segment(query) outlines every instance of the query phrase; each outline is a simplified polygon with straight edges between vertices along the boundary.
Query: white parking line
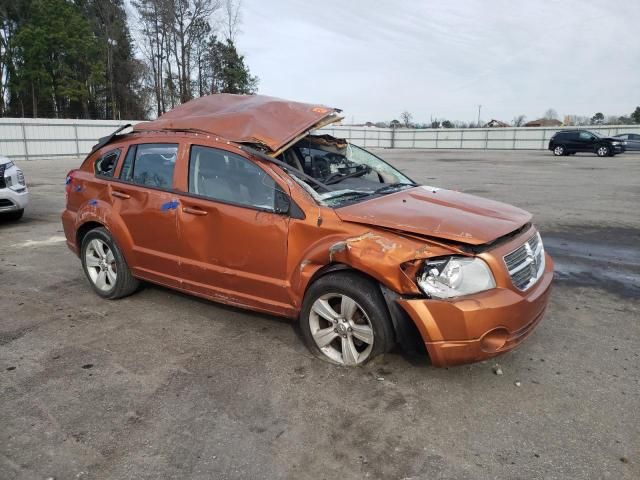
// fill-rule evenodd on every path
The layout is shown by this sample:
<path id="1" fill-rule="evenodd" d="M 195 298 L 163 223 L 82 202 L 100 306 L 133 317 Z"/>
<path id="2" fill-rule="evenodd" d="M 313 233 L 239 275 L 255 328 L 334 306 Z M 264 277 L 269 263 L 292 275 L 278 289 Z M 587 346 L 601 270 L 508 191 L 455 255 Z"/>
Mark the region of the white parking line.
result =
<path id="1" fill-rule="evenodd" d="M 18 247 L 22 248 L 31 247 L 45 246 L 60 243 L 65 241 L 67 239 L 63 236 L 52 236 L 45 240 L 28 240 L 24 242 L 20 243 L 12 244 L 11 247 Z"/>

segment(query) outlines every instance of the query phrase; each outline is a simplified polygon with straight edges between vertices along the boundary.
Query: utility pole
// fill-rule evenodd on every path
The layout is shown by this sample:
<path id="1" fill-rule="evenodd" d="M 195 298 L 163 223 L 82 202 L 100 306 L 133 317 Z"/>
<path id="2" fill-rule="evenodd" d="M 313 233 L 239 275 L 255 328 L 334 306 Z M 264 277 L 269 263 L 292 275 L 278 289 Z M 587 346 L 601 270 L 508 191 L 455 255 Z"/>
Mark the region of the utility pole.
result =
<path id="1" fill-rule="evenodd" d="M 480 119 L 481 109 L 482 105 L 478 105 L 478 115 L 477 124 L 477 128 L 480 128 Z"/>

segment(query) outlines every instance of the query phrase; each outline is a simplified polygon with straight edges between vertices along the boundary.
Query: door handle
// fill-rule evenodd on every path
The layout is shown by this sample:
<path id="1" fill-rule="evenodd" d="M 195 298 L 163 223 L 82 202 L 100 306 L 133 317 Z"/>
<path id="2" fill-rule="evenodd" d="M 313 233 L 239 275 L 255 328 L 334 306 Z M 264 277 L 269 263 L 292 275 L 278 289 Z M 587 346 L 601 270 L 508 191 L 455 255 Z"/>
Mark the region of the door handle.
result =
<path id="1" fill-rule="evenodd" d="M 182 210 L 185 213 L 203 216 L 208 214 L 208 212 L 204 210 L 199 209 L 190 207 L 183 207 Z"/>
<path id="2" fill-rule="evenodd" d="M 123 199 L 129 199 L 130 197 L 130 195 L 122 192 L 116 191 L 112 191 L 111 194 L 112 196 L 117 197 Z"/>

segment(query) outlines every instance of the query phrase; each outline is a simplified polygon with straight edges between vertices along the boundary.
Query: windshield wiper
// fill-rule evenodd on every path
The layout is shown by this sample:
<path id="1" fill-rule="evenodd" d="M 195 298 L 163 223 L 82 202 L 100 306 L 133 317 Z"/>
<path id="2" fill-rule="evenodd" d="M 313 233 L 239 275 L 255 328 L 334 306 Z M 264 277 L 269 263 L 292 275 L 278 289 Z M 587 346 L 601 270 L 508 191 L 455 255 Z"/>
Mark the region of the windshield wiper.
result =
<path id="1" fill-rule="evenodd" d="M 328 196 L 321 199 L 324 201 L 330 201 L 339 198 L 351 196 L 358 198 L 362 197 L 369 196 L 373 193 L 370 192 L 354 191 L 347 191 L 335 195 L 333 196 Z"/>
<path id="2" fill-rule="evenodd" d="M 379 194 L 390 193 L 404 189 L 407 187 L 413 187 L 417 186 L 416 184 L 406 183 L 393 183 L 380 188 L 374 191 L 375 194 Z"/>

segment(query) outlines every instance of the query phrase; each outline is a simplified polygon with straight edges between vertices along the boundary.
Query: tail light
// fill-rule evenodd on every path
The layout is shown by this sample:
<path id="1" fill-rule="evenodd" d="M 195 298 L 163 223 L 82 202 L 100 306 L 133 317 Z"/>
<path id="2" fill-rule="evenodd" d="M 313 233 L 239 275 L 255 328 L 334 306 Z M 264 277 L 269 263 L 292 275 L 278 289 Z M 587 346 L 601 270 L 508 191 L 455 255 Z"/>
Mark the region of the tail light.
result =
<path id="1" fill-rule="evenodd" d="M 65 197 L 68 202 L 70 192 L 71 192 L 74 174 L 77 170 L 72 170 L 68 172 L 68 173 L 65 180 Z"/>

